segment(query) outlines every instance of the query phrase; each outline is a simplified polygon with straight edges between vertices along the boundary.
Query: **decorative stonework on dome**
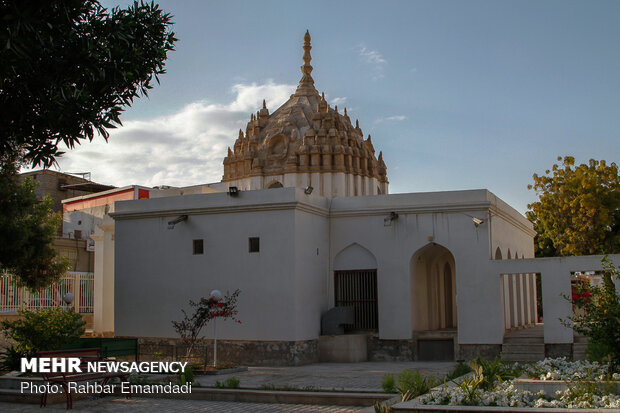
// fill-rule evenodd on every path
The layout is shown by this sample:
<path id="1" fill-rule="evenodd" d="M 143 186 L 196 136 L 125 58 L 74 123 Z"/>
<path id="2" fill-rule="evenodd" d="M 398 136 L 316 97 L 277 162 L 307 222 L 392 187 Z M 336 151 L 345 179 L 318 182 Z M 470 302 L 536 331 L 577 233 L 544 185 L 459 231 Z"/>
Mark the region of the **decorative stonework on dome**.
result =
<path id="1" fill-rule="evenodd" d="M 331 108 L 323 94 L 319 95 L 315 88 L 312 76 L 310 35 L 307 31 L 304 37 L 302 77 L 295 92 L 288 101 L 271 114 L 263 100 L 263 107 L 256 114 L 252 114 L 244 133 L 241 129 L 233 147 L 228 149 L 228 154 L 224 161 L 224 174 L 222 182 L 230 182 L 245 189 L 259 189 L 277 186 L 307 186 L 320 187 L 321 195 L 334 196 L 369 195 L 387 192 L 386 166 L 380 152 L 377 160 L 370 135 L 366 140 L 357 120 L 353 127 L 345 107 L 344 114 L 340 114 L 337 106 Z M 261 182 L 257 181 L 256 177 L 262 177 Z"/>

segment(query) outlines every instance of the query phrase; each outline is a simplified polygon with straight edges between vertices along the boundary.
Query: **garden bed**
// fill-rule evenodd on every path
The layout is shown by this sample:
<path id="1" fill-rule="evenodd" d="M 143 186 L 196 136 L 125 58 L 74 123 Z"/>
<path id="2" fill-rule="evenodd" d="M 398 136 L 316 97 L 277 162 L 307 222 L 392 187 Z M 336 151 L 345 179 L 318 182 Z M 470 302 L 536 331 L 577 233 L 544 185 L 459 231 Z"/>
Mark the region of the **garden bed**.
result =
<path id="1" fill-rule="evenodd" d="M 398 404 L 392 407 L 395 412 L 411 410 L 420 411 L 496 411 L 520 408 L 547 408 L 574 409 L 620 409 L 620 374 L 608 374 L 606 366 L 585 361 L 571 362 L 564 359 L 547 359 L 531 365 L 501 365 L 497 362 L 481 362 L 473 375 L 464 377 L 452 385 L 445 384 L 435 387 L 429 392 L 412 401 Z M 511 374 L 522 376 L 523 377 L 508 379 Z M 485 371 L 484 365 L 490 371 Z"/>

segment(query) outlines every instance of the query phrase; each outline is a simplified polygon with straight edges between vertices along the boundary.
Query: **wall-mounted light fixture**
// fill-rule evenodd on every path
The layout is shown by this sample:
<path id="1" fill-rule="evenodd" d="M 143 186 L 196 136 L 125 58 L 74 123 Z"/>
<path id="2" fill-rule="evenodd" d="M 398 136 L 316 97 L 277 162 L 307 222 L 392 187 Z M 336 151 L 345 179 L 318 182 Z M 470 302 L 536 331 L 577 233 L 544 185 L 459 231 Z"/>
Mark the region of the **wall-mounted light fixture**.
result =
<path id="1" fill-rule="evenodd" d="M 186 215 L 182 215 L 170 221 L 168 221 L 168 229 L 174 229 L 175 225 L 179 223 L 188 219 L 188 216 Z"/>
<path id="2" fill-rule="evenodd" d="M 313 191 L 313 187 L 311 186 L 307 186 L 304 190 L 304 192 L 306 195 L 310 195 Z"/>
<path id="3" fill-rule="evenodd" d="M 238 196 L 239 192 L 240 192 L 238 188 L 236 186 L 232 186 L 228 188 L 228 194 L 233 197 Z"/>
<path id="4" fill-rule="evenodd" d="M 475 226 L 476 227 L 477 227 L 485 222 L 484 220 L 476 217 L 472 217 L 472 220 Z"/>
<path id="5" fill-rule="evenodd" d="M 389 216 L 384 218 L 384 226 L 391 226 L 393 221 L 397 219 L 398 219 L 398 214 L 394 212 L 391 212 Z"/>

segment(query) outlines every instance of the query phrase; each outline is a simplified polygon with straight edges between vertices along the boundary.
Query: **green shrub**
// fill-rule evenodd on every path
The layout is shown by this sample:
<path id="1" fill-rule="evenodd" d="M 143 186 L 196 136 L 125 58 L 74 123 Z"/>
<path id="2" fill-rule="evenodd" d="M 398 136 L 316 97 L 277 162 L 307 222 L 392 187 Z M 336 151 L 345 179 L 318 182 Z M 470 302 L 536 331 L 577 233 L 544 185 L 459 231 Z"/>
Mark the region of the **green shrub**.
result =
<path id="1" fill-rule="evenodd" d="M 588 341 L 586 349 L 586 356 L 588 360 L 603 363 L 609 363 L 609 353 L 606 346 L 599 342 L 592 341 Z"/>
<path id="2" fill-rule="evenodd" d="M 240 380 L 234 377 L 229 377 L 231 378 L 226 379 L 223 383 L 219 381 L 216 381 L 215 386 L 217 388 L 221 388 L 234 389 L 239 388 L 240 384 Z"/>
<path id="3" fill-rule="evenodd" d="M 459 383 L 454 382 L 461 390 L 464 396 L 462 403 L 464 405 L 477 405 L 480 398 L 480 391 L 485 384 L 485 379 L 482 367 L 474 361 L 472 361 L 471 366 L 474 372 L 472 377 L 462 379 Z"/>
<path id="4" fill-rule="evenodd" d="M 239 388 L 240 382 L 240 380 L 235 377 L 230 377 L 224 381 L 224 387 L 227 388 L 232 389 Z"/>
<path id="5" fill-rule="evenodd" d="M 20 369 L 20 365 L 22 354 L 13 346 L 9 346 L 11 347 L 6 348 L 4 352 L 0 357 L 0 370 L 5 371 L 12 371 Z"/>
<path id="6" fill-rule="evenodd" d="M 489 361 L 479 358 L 470 362 L 470 366 L 478 375 L 478 367 L 480 367 L 480 374 L 483 379 L 480 387 L 485 390 L 492 388 L 496 381 L 504 382 L 503 381 L 514 379 L 521 374 L 520 370 L 509 365 L 503 363 L 499 358 Z"/>
<path id="7" fill-rule="evenodd" d="M 393 411 L 392 407 L 387 403 L 383 403 L 378 401 L 376 401 L 374 405 L 373 405 L 375 413 L 392 413 Z"/>
<path id="8" fill-rule="evenodd" d="M 397 391 L 400 393 L 402 401 L 407 401 L 426 393 L 432 388 L 438 384 L 438 382 L 434 376 L 423 377 L 419 371 L 404 370 L 398 375 L 397 382 Z"/>
<path id="9" fill-rule="evenodd" d="M 56 308 L 33 311 L 29 310 L 24 311 L 20 311 L 21 319 L 13 321 L 3 321 L 1 324 L 6 336 L 16 342 L 15 350 L 24 356 L 31 356 L 38 351 L 57 350 L 63 345 L 77 341 L 84 332 L 84 327 L 85 323 L 82 319 L 81 315 L 77 313 L 72 309 L 67 311 L 59 307 Z"/>
<path id="10" fill-rule="evenodd" d="M 188 365 L 184 369 L 180 374 L 179 372 L 179 382 L 181 385 L 185 385 L 187 383 L 193 383 L 195 377 L 194 372 L 192 367 Z"/>
<path id="11" fill-rule="evenodd" d="M 395 380 L 393 375 L 388 373 L 383 376 L 381 385 L 384 392 L 389 393 L 395 393 L 396 391 Z"/>
<path id="12" fill-rule="evenodd" d="M 462 362 L 459 362 L 448 374 L 446 377 L 446 381 L 451 381 L 466 374 L 467 374 L 473 370 L 466 364 Z"/>

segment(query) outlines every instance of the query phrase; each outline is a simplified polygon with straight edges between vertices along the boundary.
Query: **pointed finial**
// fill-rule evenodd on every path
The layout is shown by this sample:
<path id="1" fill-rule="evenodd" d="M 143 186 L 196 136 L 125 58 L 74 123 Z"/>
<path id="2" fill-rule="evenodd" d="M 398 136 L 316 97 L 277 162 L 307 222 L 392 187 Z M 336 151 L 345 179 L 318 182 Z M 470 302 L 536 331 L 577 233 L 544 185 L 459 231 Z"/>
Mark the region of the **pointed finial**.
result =
<path id="1" fill-rule="evenodd" d="M 344 111 L 344 116 L 348 116 L 347 113 L 347 109 L 345 106 Z"/>
<path id="2" fill-rule="evenodd" d="M 335 105 L 335 112 L 338 113 L 338 107 L 339 106 Z"/>
<path id="3" fill-rule="evenodd" d="M 304 53 L 302 58 L 303 64 L 301 67 L 302 77 L 299 83 L 299 86 L 305 86 L 314 88 L 314 81 L 311 75 L 313 68 L 310 64 L 311 60 L 312 60 L 310 52 L 312 48 L 311 43 L 311 37 L 308 30 L 304 36 L 304 47 L 303 45 Z"/>
<path id="4" fill-rule="evenodd" d="M 378 157 L 378 161 L 380 162 L 384 162 L 383 161 L 382 151 L 381 150 Z"/>
<path id="5" fill-rule="evenodd" d="M 228 147 L 228 151 L 227 153 L 229 157 L 233 155 L 233 153 L 230 147 Z"/>
<path id="6" fill-rule="evenodd" d="M 324 102 L 325 98 L 325 94 L 326 93 L 322 92 L 321 97 L 321 98 Z"/>
<path id="7" fill-rule="evenodd" d="M 240 128 L 239 133 L 239 139 L 243 139 L 244 138 L 244 134 L 242 130 Z"/>
<path id="8" fill-rule="evenodd" d="M 359 121 L 360 120 L 356 119 L 356 128 L 359 128 Z"/>
<path id="9" fill-rule="evenodd" d="M 264 98 L 263 101 L 263 109 L 266 109 L 266 102 Z"/>

